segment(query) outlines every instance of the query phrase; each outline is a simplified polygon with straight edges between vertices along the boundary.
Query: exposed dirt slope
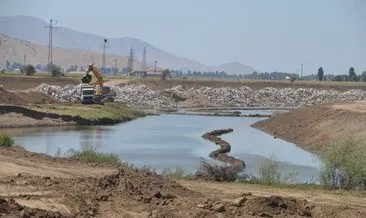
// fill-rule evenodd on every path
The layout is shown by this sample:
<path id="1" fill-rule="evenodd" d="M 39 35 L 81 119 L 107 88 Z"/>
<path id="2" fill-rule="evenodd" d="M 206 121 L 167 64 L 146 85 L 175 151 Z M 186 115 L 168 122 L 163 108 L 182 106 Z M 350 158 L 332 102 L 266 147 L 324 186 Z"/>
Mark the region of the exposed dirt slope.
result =
<path id="1" fill-rule="evenodd" d="M 40 104 L 57 102 L 45 94 L 44 94 L 37 92 L 14 92 L 10 91 L 0 90 L 0 104 L 24 105 L 26 104 L 32 103 Z"/>
<path id="2" fill-rule="evenodd" d="M 278 114 L 266 120 L 258 122 L 252 125 L 254 127 L 262 130 L 270 134 L 294 143 L 299 146 L 307 150 L 316 150 L 325 145 L 334 139 L 341 138 L 345 136 L 353 136 L 360 139 L 366 139 L 366 113 L 365 101 L 354 101 L 354 102 L 331 104 L 298 109 L 292 110 L 287 113 Z"/>
<path id="3" fill-rule="evenodd" d="M 64 86 L 69 84 L 76 85 L 80 83 L 80 81 L 76 80 L 77 79 L 62 77 L 63 78 L 45 77 L 40 77 L 10 76 L 0 76 L 0 85 L 2 84 L 3 85 L 5 90 L 9 91 L 10 90 L 25 90 L 37 87 L 38 86 L 43 83 L 48 83 L 46 84 L 53 85 Z"/>
<path id="4" fill-rule="evenodd" d="M 0 213 L 9 216 L 22 216 L 41 215 L 51 217 L 171 217 L 256 217 L 261 216 L 278 217 L 342 217 L 346 216 L 365 217 L 365 199 L 345 196 L 342 207 L 335 207 L 329 204 L 335 204 L 334 200 L 337 196 L 318 192 L 317 196 L 323 204 L 302 199 L 310 197 L 312 193 L 278 192 L 252 187 L 247 189 L 244 184 L 239 186 L 199 181 L 181 181 L 182 185 L 151 172 L 132 169 L 119 169 L 109 166 L 87 164 L 76 160 L 55 158 L 45 155 L 27 152 L 19 148 L 0 149 Z M 250 190 L 253 194 L 246 193 Z"/>

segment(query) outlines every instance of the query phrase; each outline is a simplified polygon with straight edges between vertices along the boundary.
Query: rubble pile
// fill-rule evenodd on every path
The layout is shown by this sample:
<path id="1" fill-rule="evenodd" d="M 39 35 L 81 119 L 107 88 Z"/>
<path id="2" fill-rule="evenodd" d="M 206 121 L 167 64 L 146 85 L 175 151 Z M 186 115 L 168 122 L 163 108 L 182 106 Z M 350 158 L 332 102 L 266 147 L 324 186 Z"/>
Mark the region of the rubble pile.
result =
<path id="1" fill-rule="evenodd" d="M 236 106 L 259 107 L 289 106 L 308 106 L 325 103 L 341 101 L 356 100 L 363 100 L 366 96 L 366 92 L 361 90 L 349 90 L 345 92 L 341 92 L 333 90 L 318 90 L 310 88 L 300 88 L 296 89 L 290 88 L 278 89 L 269 87 L 259 90 L 253 90 L 250 88 L 245 86 L 237 89 L 227 88 L 217 88 L 203 87 L 197 90 L 197 94 L 203 95 L 204 97 L 208 98 L 211 103 L 218 104 L 228 104 Z"/>
<path id="2" fill-rule="evenodd" d="M 74 85 L 67 85 L 63 87 L 60 86 L 50 85 L 43 83 L 41 85 L 37 86 L 34 90 L 48 95 L 54 99 L 55 99 L 61 102 L 69 102 L 76 101 L 81 99 L 81 84 L 76 86 Z"/>
<path id="3" fill-rule="evenodd" d="M 187 89 L 183 86 L 177 86 L 169 89 L 158 91 L 152 89 L 145 85 L 139 84 L 130 84 L 122 87 L 116 86 L 110 88 L 116 92 L 115 101 L 122 102 L 127 104 L 144 106 L 156 108 L 176 108 L 178 104 L 178 99 L 183 99 L 190 98 L 196 100 L 196 102 L 204 101 L 214 105 L 228 105 L 246 107 L 276 107 L 309 106 L 313 105 L 333 102 L 365 99 L 366 95 L 366 91 L 358 90 L 354 89 L 343 92 L 332 90 L 318 90 L 310 88 L 290 88 L 278 89 L 271 87 L 267 87 L 260 90 L 254 90 L 246 86 L 235 88 L 224 87 L 220 88 L 202 87 L 198 89 L 191 88 Z M 81 85 L 68 85 L 64 87 L 49 85 L 43 83 L 34 90 L 47 94 L 58 101 L 65 102 L 76 101 L 81 98 Z M 173 94 L 168 96 L 167 92 Z"/>
<path id="4" fill-rule="evenodd" d="M 131 84 L 127 86 L 121 87 L 115 86 L 111 87 L 116 93 L 115 101 L 122 102 L 129 104 L 144 106 L 148 106 L 156 108 L 162 108 L 166 107 L 169 108 L 173 108 L 177 107 L 175 101 L 161 94 L 161 92 L 153 90 L 148 87 L 144 85 Z"/>

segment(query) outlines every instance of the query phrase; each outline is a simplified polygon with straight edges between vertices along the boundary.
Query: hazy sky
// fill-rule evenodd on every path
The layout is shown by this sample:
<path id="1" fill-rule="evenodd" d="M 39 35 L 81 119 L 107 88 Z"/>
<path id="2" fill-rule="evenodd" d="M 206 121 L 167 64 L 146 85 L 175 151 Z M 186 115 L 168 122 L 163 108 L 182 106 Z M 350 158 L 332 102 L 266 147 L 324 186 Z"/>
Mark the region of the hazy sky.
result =
<path id="1" fill-rule="evenodd" d="M 92 33 L 109 37 L 122 37 L 127 36 L 141 39 L 159 48 L 178 56 L 185 57 L 210 65 L 216 65 L 235 60 L 252 66 L 259 71 L 279 71 L 295 72 L 303 62 L 305 74 L 316 72 L 318 67 L 322 66 L 326 73 L 347 73 L 350 66 L 354 66 L 357 73 L 366 69 L 366 0 L 213 0 L 102 0 L 0 0 L 0 15 L 27 15 L 36 16 L 46 20 L 52 18 L 58 20 L 58 25 L 80 31 Z"/>

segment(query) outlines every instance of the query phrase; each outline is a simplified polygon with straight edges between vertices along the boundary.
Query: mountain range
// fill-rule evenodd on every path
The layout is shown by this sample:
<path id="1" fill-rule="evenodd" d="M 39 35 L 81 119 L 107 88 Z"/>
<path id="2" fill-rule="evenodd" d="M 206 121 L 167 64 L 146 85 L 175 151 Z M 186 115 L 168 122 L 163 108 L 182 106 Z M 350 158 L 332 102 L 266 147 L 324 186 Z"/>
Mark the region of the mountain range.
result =
<path id="1" fill-rule="evenodd" d="M 250 73 L 256 71 L 252 67 L 236 62 L 228 63 L 217 66 L 209 66 L 183 57 L 179 57 L 157 48 L 142 40 L 129 37 L 124 37 L 120 38 L 107 38 L 108 42 L 108 48 L 106 53 L 125 57 L 119 57 L 122 63 L 127 65 L 126 60 L 132 46 L 135 52 L 134 59 L 141 61 L 143 48 L 146 47 L 146 55 L 147 65 L 153 66 L 156 59 L 160 68 L 164 68 L 188 71 L 186 70 L 197 71 L 223 71 L 229 74 L 241 74 Z M 37 44 L 44 47 L 48 46 L 49 36 L 48 31 L 44 28 L 49 24 L 40 18 L 29 16 L 0 16 L 0 32 L 8 37 L 27 41 L 36 47 Z M 53 46 L 57 48 L 61 49 L 65 52 L 70 51 L 69 59 L 73 59 L 71 55 L 75 55 L 75 51 L 83 52 L 89 54 L 84 54 L 86 61 L 92 62 L 91 57 L 92 53 L 100 56 L 100 58 L 93 61 L 101 61 L 101 56 L 103 40 L 107 37 L 77 31 L 63 27 L 58 27 L 53 36 Z M 2 57 L 8 55 L 4 51 L 0 51 Z M 46 58 L 42 62 L 47 61 L 47 56 L 42 55 L 38 58 Z M 54 50 L 54 58 L 57 59 L 57 50 Z M 31 58 L 31 53 L 26 57 Z M 21 53 L 17 56 L 23 56 Z"/>

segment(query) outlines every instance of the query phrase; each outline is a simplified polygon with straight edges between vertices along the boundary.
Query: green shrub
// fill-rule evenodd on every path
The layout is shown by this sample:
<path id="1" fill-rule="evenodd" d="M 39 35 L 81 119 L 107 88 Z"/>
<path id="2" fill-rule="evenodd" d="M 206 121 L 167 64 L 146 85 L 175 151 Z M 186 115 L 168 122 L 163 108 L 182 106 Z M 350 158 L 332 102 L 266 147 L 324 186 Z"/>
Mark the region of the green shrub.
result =
<path id="1" fill-rule="evenodd" d="M 120 160 L 118 155 L 114 154 L 110 154 L 102 153 L 97 151 L 96 147 L 90 146 L 83 146 L 81 150 L 75 150 L 73 149 L 69 150 L 69 156 L 76 159 L 83 160 L 87 162 L 94 163 L 104 163 L 120 167 L 129 167 L 129 163 L 122 163 Z"/>
<path id="2" fill-rule="evenodd" d="M 14 145 L 14 141 L 8 134 L 4 133 L 0 133 L 0 147 L 6 147 L 4 148 L 10 147 Z"/>
<path id="3" fill-rule="evenodd" d="M 22 73 L 26 73 L 26 75 L 31 76 L 35 74 L 36 72 L 35 67 L 29 64 L 27 65 L 22 69 Z"/>
<path id="4" fill-rule="evenodd" d="M 296 171 L 292 171 L 283 175 L 281 175 L 281 173 L 282 169 L 275 156 L 273 156 L 269 159 L 267 159 L 262 162 L 259 167 L 259 178 L 256 179 L 258 183 L 263 184 L 283 184 L 294 183 L 297 181 L 297 177 L 298 173 Z"/>
<path id="5" fill-rule="evenodd" d="M 184 168 L 178 167 L 174 169 L 176 170 L 166 169 L 162 170 L 161 175 L 170 179 L 188 179 L 193 177 L 191 173 L 186 172 L 186 170 Z"/>
<path id="6" fill-rule="evenodd" d="M 320 174 L 320 181 L 322 185 L 328 188 L 355 189 L 366 189 L 366 145 L 364 141 L 358 140 L 348 137 L 338 141 L 334 141 L 329 144 L 322 149 L 319 155 L 322 161 L 322 166 Z"/>

